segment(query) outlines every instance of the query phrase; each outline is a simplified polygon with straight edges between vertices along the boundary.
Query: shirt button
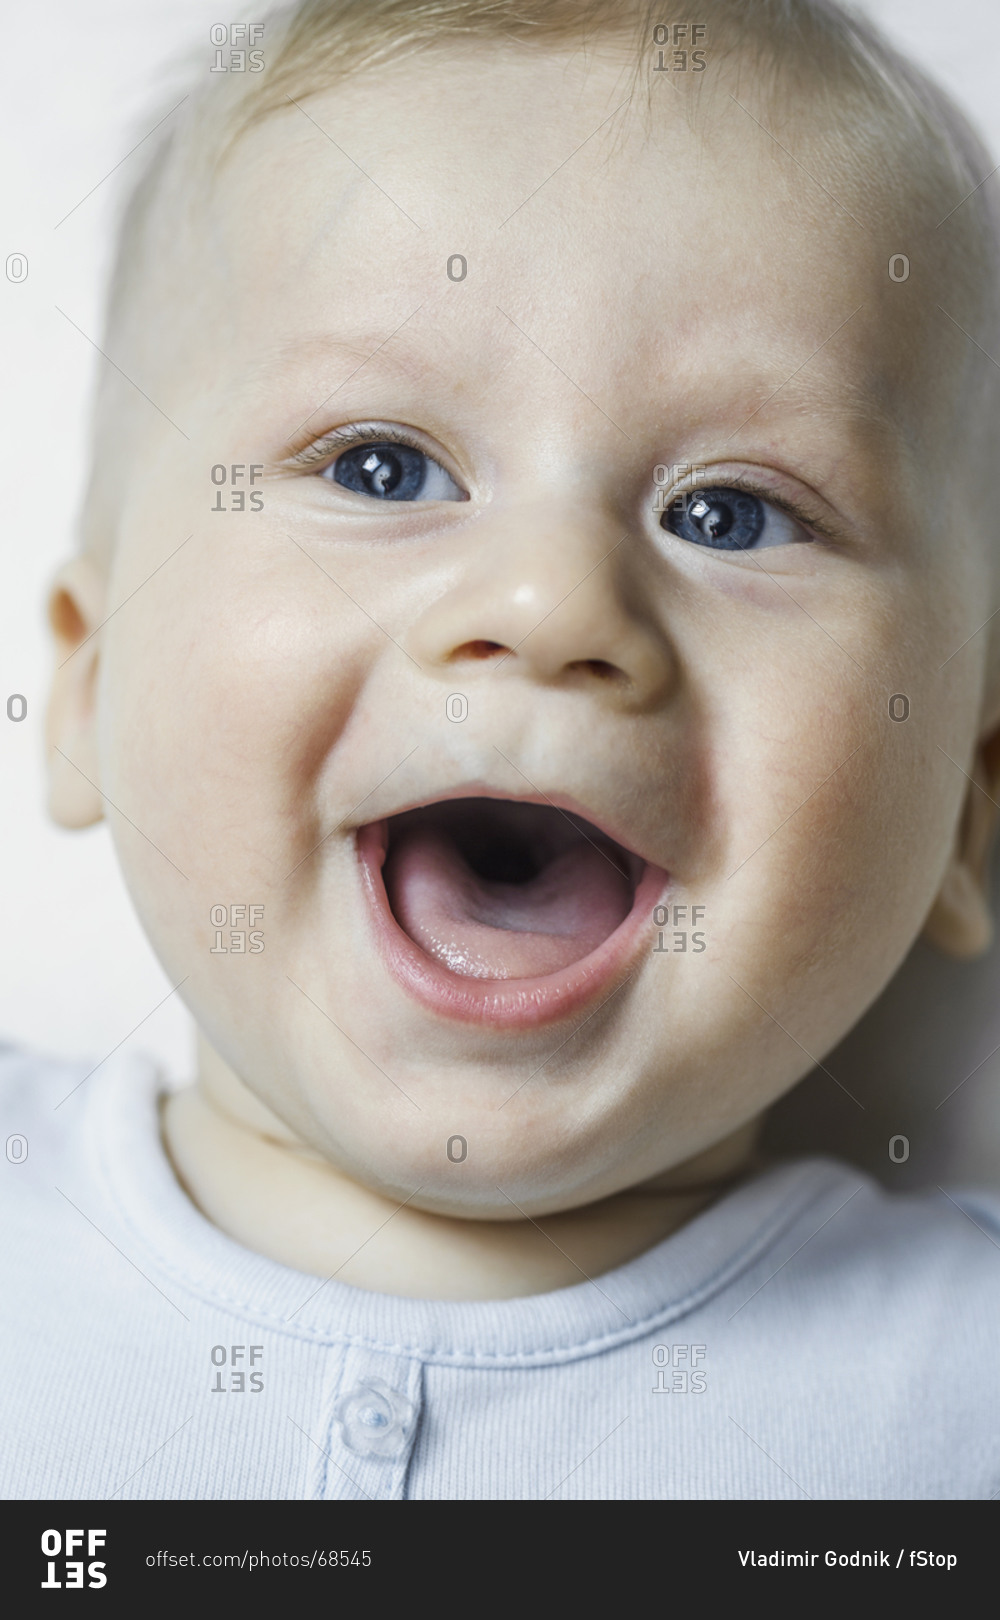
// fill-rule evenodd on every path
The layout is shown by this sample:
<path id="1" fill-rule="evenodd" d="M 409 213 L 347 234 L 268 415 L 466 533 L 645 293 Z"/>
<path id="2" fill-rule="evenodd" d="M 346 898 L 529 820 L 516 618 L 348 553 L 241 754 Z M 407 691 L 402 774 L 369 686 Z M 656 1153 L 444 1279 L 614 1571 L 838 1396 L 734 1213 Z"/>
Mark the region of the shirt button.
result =
<path id="1" fill-rule="evenodd" d="M 335 1409 L 335 1417 L 340 1426 L 344 1444 L 351 1451 L 362 1456 L 391 1458 L 399 1455 L 408 1443 L 412 1429 L 415 1407 L 408 1398 L 381 1380 L 373 1378 L 358 1385 L 340 1399 Z"/>

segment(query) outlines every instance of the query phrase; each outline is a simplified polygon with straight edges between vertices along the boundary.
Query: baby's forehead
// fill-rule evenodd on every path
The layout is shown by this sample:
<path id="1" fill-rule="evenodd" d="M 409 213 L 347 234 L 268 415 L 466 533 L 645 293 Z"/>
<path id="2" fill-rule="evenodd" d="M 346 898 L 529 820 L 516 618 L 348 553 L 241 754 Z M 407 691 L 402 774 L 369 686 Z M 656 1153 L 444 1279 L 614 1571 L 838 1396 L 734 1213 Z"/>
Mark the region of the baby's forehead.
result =
<path id="1" fill-rule="evenodd" d="M 693 260 L 713 255 L 716 269 L 746 270 L 750 242 L 758 254 L 770 234 L 778 259 L 802 254 L 811 234 L 823 236 L 811 257 L 814 273 L 852 238 L 860 251 L 867 226 L 851 210 L 858 178 L 838 174 L 839 199 L 771 139 L 752 112 L 721 86 L 700 96 L 696 113 L 665 98 L 642 107 L 624 89 L 619 63 L 590 59 L 583 70 L 551 52 L 532 51 L 527 60 L 494 62 L 473 96 L 463 75 L 455 94 L 449 52 L 427 53 L 412 72 L 377 76 L 368 72 L 263 120 L 242 136 L 214 206 L 233 201 L 256 233 L 277 221 L 311 245 L 366 228 L 386 235 L 386 252 L 406 253 L 457 228 L 497 258 L 504 246 L 529 265 L 613 262 L 615 245 L 642 270 L 642 250 L 657 256 L 670 239 Z M 869 192 L 867 205 L 885 209 L 898 184 L 876 199 L 872 189 L 886 171 L 880 161 L 861 179 Z M 811 137 L 808 109 L 802 109 L 794 137 L 801 150 Z M 781 239 L 791 229 L 798 237 L 793 245 Z"/>
<path id="2" fill-rule="evenodd" d="M 227 172 L 215 225 L 226 245 L 224 297 L 256 362 L 285 353 L 298 358 L 336 344 L 370 376 L 395 364 L 411 383 L 426 353 L 428 375 L 450 370 L 456 387 L 496 391 L 535 350 L 535 377 L 554 383 L 562 369 L 587 386 L 647 392 L 703 410 L 706 403 L 747 414 L 779 386 L 788 405 L 832 418 L 891 416 L 894 393 L 911 402 L 921 353 L 919 303 L 888 275 L 882 228 L 871 230 L 854 175 L 839 175 L 838 196 L 792 161 L 728 92 L 692 121 L 666 100 L 648 116 L 634 115 L 620 91 L 618 64 L 571 72 L 560 58 L 529 53 L 531 71 L 508 62 L 475 91 L 449 57 L 421 59 L 420 72 L 391 81 L 368 74 L 264 122 L 245 138 Z M 440 95 L 457 72 L 458 89 L 440 118 Z"/>
<path id="3" fill-rule="evenodd" d="M 682 459 L 706 448 L 744 451 L 751 422 L 758 461 L 808 440 L 809 466 L 850 457 L 857 442 L 888 471 L 914 465 L 932 482 L 967 410 L 962 391 L 978 289 L 952 297 L 955 256 L 927 194 L 863 130 L 853 145 L 830 139 L 830 116 L 790 93 L 776 134 L 774 105 L 737 77 L 720 77 L 688 104 L 666 83 L 648 104 L 636 91 L 627 51 L 574 52 L 482 45 L 433 49 L 308 94 L 247 125 L 201 177 L 194 148 L 173 164 L 172 196 L 152 197 L 153 233 L 132 274 L 133 341 L 147 346 L 149 372 L 171 373 L 177 392 L 247 433 L 245 381 L 280 395 L 286 382 L 273 357 L 293 352 L 288 387 L 313 403 L 333 397 L 338 411 L 395 420 L 415 412 L 431 431 L 450 426 L 455 398 L 481 413 L 484 444 L 499 421 L 545 424 L 556 454 L 570 438 L 565 400 L 579 404 L 573 444 L 622 424 L 626 442 L 653 424 L 658 460 L 669 459 L 675 429 Z M 392 361 L 410 373 L 410 392 L 389 385 Z M 344 363 L 324 365 L 323 355 L 341 343 Z M 445 393 L 423 384 L 447 373 Z"/>

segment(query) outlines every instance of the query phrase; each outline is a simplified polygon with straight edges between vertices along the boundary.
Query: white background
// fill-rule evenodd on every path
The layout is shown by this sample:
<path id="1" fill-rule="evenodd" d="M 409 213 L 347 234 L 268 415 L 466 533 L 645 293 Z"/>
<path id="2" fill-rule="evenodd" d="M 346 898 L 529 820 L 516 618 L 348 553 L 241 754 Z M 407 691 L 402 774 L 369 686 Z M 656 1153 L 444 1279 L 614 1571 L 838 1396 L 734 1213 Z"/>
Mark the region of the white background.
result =
<path id="1" fill-rule="evenodd" d="M 116 189 L 135 175 L 143 152 L 126 155 L 153 123 L 171 85 L 184 79 L 167 64 L 207 43 L 210 25 L 234 20 L 213 0 L 51 0 L 6 10 L 0 112 L 6 156 L 1 258 L 18 251 L 30 261 L 28 279 L 18 286 L 0 278 L 5 383 L 0 440 L 7 457 L 0 596 L 0 1038 L 96 1063 L 120 1043 L 155 1054 L 176 1081 L 191 1073 L 191 1022 L 176 995 L 155 1010 L 171 988 L 142 933 L 119 875 L 106 826 L 70 835 L 51 826 L 44 812 L 42 718 L 51 662 L 43 613 L 46 584 L 57 563 L 73 548 L 85 466 L 89 397 L 98 356 L 56 307 L 98 342 Z M 1000 949 L 973 967 L 950 965 L 920 946 L 873 1011 L 824 1066 L 864 1102 L 864 1116 L 827 1075 L 816 1073 L 780 1108 L 775 1140 L 854 1154 L 888 1180 L 932 1181 L 946 1175 L 1000 1180 L 1000 1054 L 988 1056 L 1000 1042 Z M 952 92 L 1000 155 L 1000 9 L 995 0 L 873 0 L 863 8 Z M 914 1149 L 905 1168 L 890 1168 L 884 1144 L 895 1131 L 909 1135 Z M 9 723 L 3 708 L 12 691 L 27 697 L 28 719 Z M 978 1064 L 982 1064 L 942 1108 L 936 1104 Z"/>

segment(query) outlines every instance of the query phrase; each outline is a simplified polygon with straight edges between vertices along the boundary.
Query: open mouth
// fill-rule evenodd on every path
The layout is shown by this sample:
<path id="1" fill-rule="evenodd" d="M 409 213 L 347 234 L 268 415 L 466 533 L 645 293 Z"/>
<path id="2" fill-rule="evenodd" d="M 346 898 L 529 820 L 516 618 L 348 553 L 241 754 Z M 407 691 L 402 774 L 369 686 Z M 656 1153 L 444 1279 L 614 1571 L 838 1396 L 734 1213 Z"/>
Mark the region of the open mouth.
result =
<path id="1" fill-rule="evenodd" d="M 421 1000 L 452 1016 L 510 1023 L 536 1023 L 567 1010 L 610 981 L 636 943 L 668 876 L 578 814 L 548 804 L 475 796 L 445 800 L 407 810 L 358 829 L 358 847 L 379 938 L 392 973 Z"/>
<path id="2" fill-rule="evenodd" d="M 645 863 L 577 816 L 546 805 L 479 798 L 447 801 L 406 812 L 386 820 L 387 848 L 382 873 L 390 908 L 400 927 L 419 947 L 454 973 L 482 979 L 501 980 L 551 974 L 569 966 L 597 948 L 628 916 Z"/>

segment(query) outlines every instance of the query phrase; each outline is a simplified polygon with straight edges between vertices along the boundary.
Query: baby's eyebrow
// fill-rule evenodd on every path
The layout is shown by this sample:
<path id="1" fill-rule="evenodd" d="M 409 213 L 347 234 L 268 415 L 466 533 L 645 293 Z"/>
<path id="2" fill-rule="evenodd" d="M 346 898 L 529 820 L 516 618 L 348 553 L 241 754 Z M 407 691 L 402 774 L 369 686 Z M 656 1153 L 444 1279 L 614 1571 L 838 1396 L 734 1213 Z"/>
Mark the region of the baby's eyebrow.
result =
<path id="1" fill-rule="evenodd" d="M 253 368 L 254 376 L 262 380 L 331 361 L 343 363 L 343 377 L 338 387 L 342 387 L 364 368 L 410 382 L 427 383 L 434 374 L 444 375 L 412 342 L 398 339 L 405 321 L 393 328 L 379 331 L 373 328 L 346 336 L 336 335 L 327 331 L 298 336 L 261 353 Z"/>
<path id="2" fill-rule="evenodd" d="M 324 331 L 292 338 L 260 353 L 253 365 L 254 375 L 264 378 L 333 359 L 344 364 L 343 386 L 364 368 L 424 384 L 432 380 L 455 382 L 454 353 L 444 359 L 439 348 L 399 337 L 405 322 L 388 331 L 372 328 L 347 336 Z M 740 401 L 745 402 L 747 416 L 774 407 L 775 412 L 807 409 L 867 426 L 878 426 L 890 431 L 897 425 L 894 416 L 880 400 L 868 377 L 856 385 L 844 383 L 831 387 L 831 376 L 800 373 L 775 386 L 781 367 L 739 368 L 734 378 L 729 358 L 717 377 L 705 371 L 701 379 L 707 404 L 728 392 L 731 407 L 738 415 Z M 495 358 L 474 345 L 462 351 L 463 367 L 480 369 L 484 377 L 495 375 Z M 684 388 L 686 396 L 697 391 L 689 381 Z M 463 381 L 468 382 L 468 370 L 463 370 Z"/>
<path id="3" fill-rule="evenodd" d="M 883 448 L 901 438 L 901 424 L 898 412 L 870 384 L 831 386 L 829 378 L 795 378 L 776 388 L 771 374 L 743 383 L 741 394 L 746 403 L 745 415 L 737 414 L 730 437 L 733 442 L 738 441 L 745 430 L 752 431 L 756 425 L 779 424 L 806 415 L 843 430 L 848 440 L 870 438 L 879 442 Z"/>

